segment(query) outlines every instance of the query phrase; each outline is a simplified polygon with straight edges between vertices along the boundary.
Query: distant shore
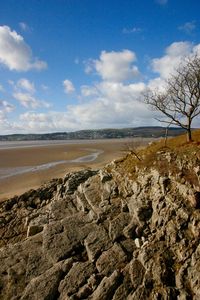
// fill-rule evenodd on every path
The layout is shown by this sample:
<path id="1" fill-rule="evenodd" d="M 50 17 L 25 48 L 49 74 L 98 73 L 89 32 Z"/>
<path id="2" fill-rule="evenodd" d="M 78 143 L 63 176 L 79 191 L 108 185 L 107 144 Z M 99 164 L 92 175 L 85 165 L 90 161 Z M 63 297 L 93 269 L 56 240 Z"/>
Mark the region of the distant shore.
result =
<path id="1" fill-rule="evenodd" d="M 4 200 L 15 195 L 18 195 L 32 188 L 36 188 L 54 178 L 63 177 L 66 173 L 87 168 L 97 169 L 102 167 L 113 159 L 121 157 L 125 154 L 123 151 L 127 145 L 135 142 L 143 144 L 149 143 L 150 139 L 108 139 L 108 140 L 68 141 L 58 141 L 14 142 L 0 143 L 0 200 Z"/>

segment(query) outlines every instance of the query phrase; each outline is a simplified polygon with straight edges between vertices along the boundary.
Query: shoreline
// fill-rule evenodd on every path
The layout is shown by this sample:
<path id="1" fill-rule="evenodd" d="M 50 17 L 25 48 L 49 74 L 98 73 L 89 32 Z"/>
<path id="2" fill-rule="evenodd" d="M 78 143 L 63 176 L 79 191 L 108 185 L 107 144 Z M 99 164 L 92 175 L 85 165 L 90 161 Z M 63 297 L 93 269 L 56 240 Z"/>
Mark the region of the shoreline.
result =
<path id="1" fill-rule="evenodd" d="M 85 169 L 97 169 L 101 168 L 114 159 L 118 159 L 124 155 L 123 149 L 127 143 L 135 141 L 138 142 L 138 139 L 120 139 L 110 140 L 106 140 L 79 141 L 76 143 L 71 143 L 61 142 L 54 144 L 58 141 L 53 141 L 52 145 L 48 140 L 49 145 L 34 145 L 26 147 L 22 146 L 18 147 L 0 148 L 0 173 L 3 168 L 14 168 L 12 169 L 22 168 L 21 170 L 29 168 L 36 169 L 34 172 L 25 172 L 21 174 L 14 175 L 6 178 L 0 179 L 0 201 L 4 201 L 16 195 L 19 195 L 31 189 L 35 189 L 55 178 L 63 178 L 67 173 Z M 139 139 L 141 144 L 147 144 L 151 139 Z M 42 168 L 37 166 L 48 166 L 50 164 L 51 168 Z M 94 159 L 90 160 L 92 156 Z"/>
<path id="2" fill-rule="evenodd" d="M 95 150 L 89 149 L 84 149 L 82 150 L 87 150 L 94 153 L 78 157 L 72 160 L 63 160 L 55 161 L 39 165 L 33 166 L 22 167 L 14 168 L 7 168 L 0 170 L 0 180 L 2 180 L 15 176 L 21 175 L 23 174 L 37 172 L 41 170 L 50 169 L 54 167 L 55 166 L 62 164 L 78 163 L 91 162 L 97 159 L 98 156 L 104 152 L 105 151 L 94 149 Z"/>

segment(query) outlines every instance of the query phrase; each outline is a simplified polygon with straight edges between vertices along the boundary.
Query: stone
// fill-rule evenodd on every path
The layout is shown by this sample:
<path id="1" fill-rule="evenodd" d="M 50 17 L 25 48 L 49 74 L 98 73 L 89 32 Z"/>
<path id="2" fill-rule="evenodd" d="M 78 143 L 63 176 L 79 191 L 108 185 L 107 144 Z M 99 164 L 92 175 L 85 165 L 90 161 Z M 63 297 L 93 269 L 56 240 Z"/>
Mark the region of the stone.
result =
<path id="1" fill-rule="evenodd" d="M 129 293 L 128 289 L 127 288 L 123 283 L 122 285 L 121 285 L 117 288 L 113 297 L 112 300 L 123 300 L 127 299 L 127 297 Z"/>
<path id="2" fill-rule="evenodd" d="M 102 210 L 99 206 L 102 200 L 101 198 L 102 192 L 102 188 L 99 176 L 95 176 L 91 178 L 90 178 L 88 182 L 86 183 L 90 185 L 89 186 L 87 185 L 84 187 L 84 195 L 88 203 L 97 216 L 101 215 L 102 211 Z"/>
<path id="3" fill-rule="evenodd" d="M 114 271 L 110 277 L 104 277 L 99 285 L 92 295 L 89 298 L 89 300 L 105 300 L 112 299 L 112 298 L 119 283 L 120 276 L 118 272 L 116 271 Z"/>
<path id="4" fill-rule="evenodd" d="M 131 238 L 135 237 L 135 231 L 137 227 L 137 224 L 135 218 L 132 218 L 132 219 L 129 224 L 125 227 L 124 226 L 123 233 L 126 238 Z"/>
<path id="5" fill-rule="evenodd" d="M 4 300 L 13 299 L 47 299 L 72 300 L 83 299 L 94 300 L 111 299 L 115 300 L 136 299 L 176 299 L 183 300 L 192 299 L 196 300 L 200 299 L 199 287 L 200 257 L 199 234 L 200 230 L 199 187 L 199 172 L 200 158 L 199 149 L 192 150 L 200 146 L 192 142 L 191 147 L 184 153 L 184 149 L 190 146 L 186 145 L 180 151 L 165 149 L 154 154 L 150 159 L 144 155 L 141 156 L 142 161 L 137 163 L 130 153 L 121 161 L 110 164 L 101 171 L 86 170 L 67 174 L 63 180 L 53 180 L 36 190 L 31 190 L 21 195 L 0 203 L 0 259 L 1 263 L 0 278 L 0 299 Z"/>
<path id="6" fill-rule="evenodd" d="M 58 294 L 58 286 L 60 281 L 62 277 L 63 272 L 61 268 L 61 264 L 59 262 L 58 264 L 54 266 L 50 269 L 48 270 L 44 273 L 37 277 L 32 279 L 27 286 L 24 291 L 22 295 L 21 300 L 34 300 L 51 299 L 55 298 Z"/>
<path id="7" fill-rule="evenodd" d="M 129 255 L 133 253 L 133 251 L 137 249 L 136 244 L 135 246 L 135 241 L 131 239 L 126 239 L 122 241 L 121 240 L 120 244 L 125 251 L 125 253 L 126 251 Z"/>
<path id="8" fill-rule="evenodd" d="M 79 252 L 82 247 L 83 241 L 92 230 L 96 226 L 89 223 L 88 216 L 81 212 L 70 217 L 64 218 L 61 222 L 57 222 L 50 224 L 44 228 L 43 235 L 43 250 L 50 259 L 57 263 L 60 260 L 65 259 L 69 257 L 75 251 Z"/>
<path id="9" fill-rule="evenodd" d="M 71 173 L 70 173 L 64 178 L 65 192 L 67 194 L 73 194 L 76 189 L 77 191 L 78 186 L 82 183 L 86 181 L 89 177 L 93 176 L 98 173 L 96 172 L 98 171 L 86 170 L 82 170 L 77 172 Z"/>
<path id="10" fill-rule="evenodd" d="M 126 255 L 120 246 L 116 242 L 111 248 L 106 251 L 103 252 L 96 262 L 96 267 L 99 273 L 104 275 L 109 276 L 115 270 L 119 270 L 123 269 L 127 262 L 127 257 Z"/>
<path id="11" fill-rule="evenodd" d="M 104 182 L 109 181 L 112 179 L 112 174 L 108 173 L 104 170 L 102 170 L 104 169 L 100 170 L 99 175 L 102 183 L 106 183 Z"/>
<path id="12" fill-rule="evenodd" d="M 134 290 L 135 290 L 142 284 L 144 275 L 145 273 L 145 269 L 144 267 L 140 261 L 136 259 L 133 259 L 130 263 L 129 272 L 132 284 L 133 291 Z"/>
<path id="13" fill-rule="evenodd" d="M 95 272 L 95 268 L 93 264 L 93 263 L 87 261 L 85 262 L 78 262 L 74 263 L 72 267 L 68 273 L 65 277 L 60 283 L 59 286 L 60 300 L 65 299 L 66 296 L 70 296 L 78 291 L 79 288 L 83 286 L 87 281 L 88 278 Z"/>
<path id="14" fill-rule="evenodd" d="M 27 235 L 27 237 L 34 235 L 41 232 L 42 230 L 43 232 L 43 226 L 40 226 L 35 225 L 31 226 L 28 226 Z"/>
<path id="15" fill-rule="evenodd" d="M 84 244 L 87 252 L 88 258 L 90 261 L 94 261 L 101 253 L 103 251 L 107 250 L 112 244 L 106 231 L 102 226 L 98 226 L 96 225 L 93 230 L 93 232 L 92 230 L 84 241 Z"/>
<path id="16" fill-rule="evenodd" d="M 77 192 L 75 196 L 75 199 L 73 201 L 78 211 L 86 212 L 90 210 L 91 208 L 86 199 L 83 193 L 82 193 L 78 191 Z"/>
<path id="17" fill-rule="evenodd" d="M 114 241 L 119 238 L 119 237 L 123 235 L 123 229 L 129 224 L 130 220 L 130 215 L 127 213 L 121 213 L 111 221 L 109 223 L 109 237 L 110 237 L 112 241 Z"/>

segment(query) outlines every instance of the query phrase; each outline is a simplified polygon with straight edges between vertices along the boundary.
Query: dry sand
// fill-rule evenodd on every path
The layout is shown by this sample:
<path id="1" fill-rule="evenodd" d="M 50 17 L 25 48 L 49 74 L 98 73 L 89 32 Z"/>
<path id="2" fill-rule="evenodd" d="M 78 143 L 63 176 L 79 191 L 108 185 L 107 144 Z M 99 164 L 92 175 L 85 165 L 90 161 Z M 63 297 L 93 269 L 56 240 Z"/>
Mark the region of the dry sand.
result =
<path id="1" fill-rule="evenodd" d="M 71 163 L 67 162 L 53 167 L 35 172 L 30 172 L 5 178 L 0 180 L 0 200 L 4 200 L 12 196 L 20 194 L 32 188 L 36 188 L 53 178 L 63 177 L 68 172 L 69 172 L 86 168 L 99 168 L 101 167 L 113 159 L 121 156 L 124 143 L 124 140 L 110 140 L 104 141 L 90 142 L 84 141 L 80 144 L 65 144 L 26 147 L 18 148 L 0 149 L 0 168 L 13 168 L 29 166 L 36 166 L 51 162 L 66 160 L 72 160 L 92 153 L 86 149 L 97 150 L 95 149 L 105 151 L 98 156 L 96 160 L 88 163 Z"/>
<path id="2" fill-rule="evenodd" d="M 53 144 L 42 146 L 37 146 L 17 148 L 0 149 L 0 168 L 14 168 L 30 166 L 36 166 L 52 162 L 63 160 L 71 160 L 93 153 L 90 151 L 100 150 L 104 151 L 97 158 L 95 161 L 81 163 L 67 162 L 54 166 L 48 169 L 39 170 L 36 172 L 30 172 L 5 178 L 0 180 L 0 200 L 4 200 L 15 195 L 19 195 L 24 192 L 32 188 L 36 188 L 54 178 L 63 177 L 66 173 L 77 170 L 88 168 L 96 169 L 100 168 L 112 160 L 123 156 L 124 154 L 123 150 L 125 149 L 127 143 L 130 143 L 130 139 L 115 139 L 113 140 L 83 141 L 80 143 L 68 144 L 63 141 L 63 144 Z"/>

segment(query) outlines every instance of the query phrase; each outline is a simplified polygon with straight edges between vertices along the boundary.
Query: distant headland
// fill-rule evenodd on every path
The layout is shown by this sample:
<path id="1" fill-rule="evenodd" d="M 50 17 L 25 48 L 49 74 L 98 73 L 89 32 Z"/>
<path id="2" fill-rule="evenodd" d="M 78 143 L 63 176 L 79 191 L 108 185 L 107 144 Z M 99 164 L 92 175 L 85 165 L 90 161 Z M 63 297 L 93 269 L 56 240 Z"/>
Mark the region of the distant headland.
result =
<path id="1" fill-rule="evenodd" d="M 152 137 L 161 137 L 165 136 L 166 127 L 158 126 L 145 126 L 147 127 L 124 128 L 118 129 L 114 129 L 116 128 L 110 129 L 82 130 L 71 132 L 62 132 L 34 134 L 20 134 L 0 135 L 0 141 L 16 141 L 39 140 L 64 140 L 87 139 L 106 139 L 117 138 Z M 168 130 L 168 136 L 175 136 L 179 135 L 185 131 L 182 128 L 172 127 Z"/>

